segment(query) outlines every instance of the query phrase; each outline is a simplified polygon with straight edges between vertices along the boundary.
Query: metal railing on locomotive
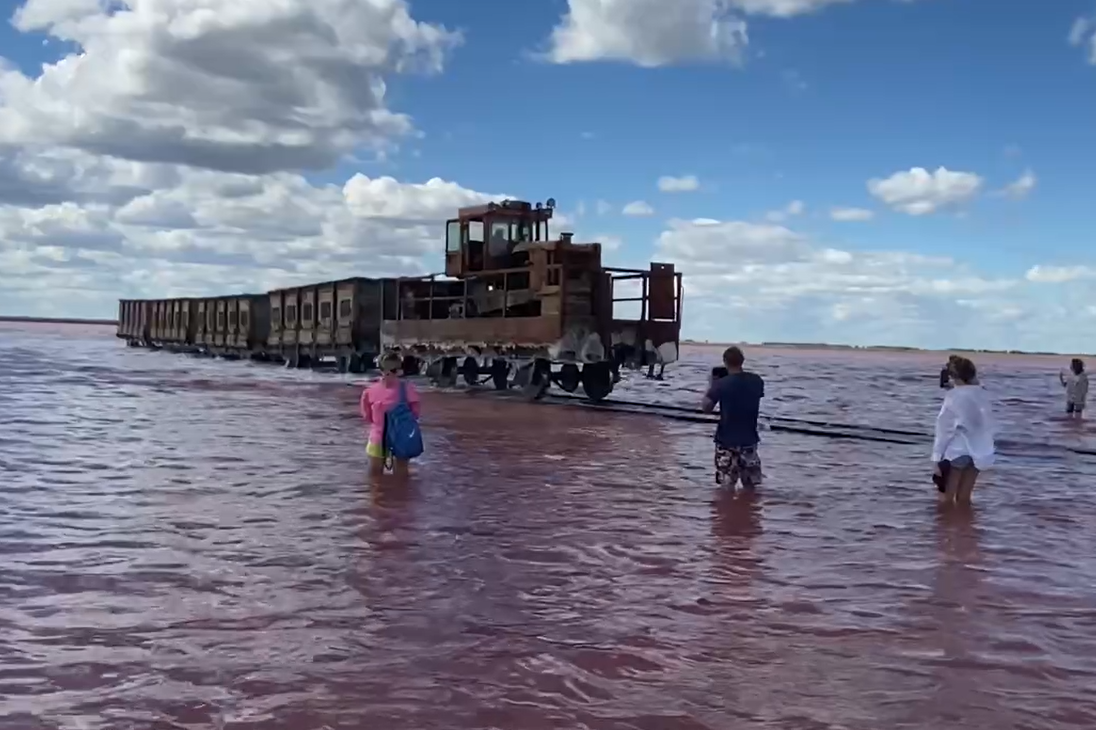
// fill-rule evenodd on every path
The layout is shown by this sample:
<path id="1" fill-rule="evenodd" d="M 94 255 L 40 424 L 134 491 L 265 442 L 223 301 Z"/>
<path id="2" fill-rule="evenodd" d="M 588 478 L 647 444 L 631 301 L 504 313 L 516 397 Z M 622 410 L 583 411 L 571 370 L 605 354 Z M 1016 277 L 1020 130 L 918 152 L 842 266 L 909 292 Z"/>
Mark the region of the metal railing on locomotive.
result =
<path id="1" fill-rule="evenodd" d="M 625 363 L 637 367 L 647 364 L 652 372 L 656 363 L 662 365 L 677 360 L 682 306 L 683 285 L 681 272 L 605 267 L 597 271 L 557 263 L 545 265 L 542 270 L 547 286 L 560 286 L 560 301 L 566 301 L 567 271 L 604 275 L 607 288 L 602 305 L 608 308 L 599 312 L 592 296 L 590 316 L 595 319 L 606 349 L 601 358 L 613 373 L 604 397 L 619 378 L 619 367 Z M 419 320 L 476 321 L 481 328 L 489 322 L 501 320 L 529 320 L 534 318 L 527 314 L 512 315 L 510 303 L 511 282 L 520 277 L 521 284 L 516 291 L 529 292 L 530 267 L 516 267 L 485 272 L 468 277 L 439 279 L 438 274 L 398 279 L 396 321 Z M 468 384 L 479 384 L 479 375 L 488 374 L 498 389 L 507 388 L 510 366 L 505 358 L 495 357 L 487 368 L 482 367 L 470 354 L 458 368 L 454 356 L 440 357 L 428 369 L 428 375 L 441 384 L 453 385 L 459 373 Z M 469 290 L 473 285 L 486 285 L 488 292 L 496 293 L 501 304 L 495 316 L 481 318 L 475 310 L 475 294 Z M 582 380 L 577 363 L 564 362 L 559 373 L 547 371 L 551 380 L 558 383 L 568 392 L 573 392 Z M 659 312 L 651 303 L 652 278 L 672 278 L 671 294 L 667 302 L 664 296 Z M 640 310 L 639 318 L 616 318 L 615 305 L 623 302 L 639 302 Z M 642 288 L 639 296 L 618 296 L 616 283 L 638 279 Z M 426 296 L 404 295 L 404 284 L 425 284 Z M 632 329 L 631 342 L 615 343 L 611 341 L 614 334 Z M 652 337 L 662 346 L 661 352 L 648 350 Z M 436 284 L 443 284 L 450 292 L 459 287 L 459 293 L 439 293 Z M 556 314 L 555 323 L 561 326 L 566 315 L 565 311 Z M 409 317 L 408 306 L 415 313 Z"/>

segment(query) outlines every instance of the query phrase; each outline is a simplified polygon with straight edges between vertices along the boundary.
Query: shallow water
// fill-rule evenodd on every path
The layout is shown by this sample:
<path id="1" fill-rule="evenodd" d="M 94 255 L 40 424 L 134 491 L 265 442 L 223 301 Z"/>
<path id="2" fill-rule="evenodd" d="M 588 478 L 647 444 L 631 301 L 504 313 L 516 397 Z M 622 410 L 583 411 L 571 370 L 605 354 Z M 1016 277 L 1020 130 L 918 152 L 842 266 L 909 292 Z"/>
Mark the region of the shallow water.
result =
<path id="1" fill-rule="evenodd" d="M 0 728 L 408 729 L 581 728 L 608 730 L 971 728 L 1092 728 L 1095 724 L 1096 616 L 1093 552 L 1096 542 L 1096 460 L 1063 448 L 1093 448 L 1093 432 L 1062 421 L 1056 358 L 980 357 L 984 380 L 997 396 L 1007 444 L 998 467 L 983 476 L 974 515 L 940 516 L 928 476 L 928 444 L 903 445 L 765 432 L 766 487 L 755 499 L 717 499 L 711 481 L 709 427 L 660 419 L 502 401 L 486 395 L 425 393 L 427 452 L 409 487 L 367 485 L 356 389 L 339 376 L 125 349 L 105 329 L 0 325 L 0 553 Z M 767 414 L 928 431 L 939 400 L 937 355 L 750 350 L 751 364 L 768 379 Z M 634 400 L 693 404 L 716 351 L 696 349 L 659 384 L 633 378 L 615 395 Z"/>

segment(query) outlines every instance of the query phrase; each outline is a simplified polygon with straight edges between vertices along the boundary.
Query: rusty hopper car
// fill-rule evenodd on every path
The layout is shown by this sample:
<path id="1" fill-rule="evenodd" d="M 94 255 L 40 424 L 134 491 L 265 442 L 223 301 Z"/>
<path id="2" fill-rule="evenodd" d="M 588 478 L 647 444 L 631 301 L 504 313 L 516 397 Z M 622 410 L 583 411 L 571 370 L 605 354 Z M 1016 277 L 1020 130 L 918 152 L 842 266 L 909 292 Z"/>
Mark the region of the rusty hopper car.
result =
<path id="1" fill-rule="evenodd" d="M 205 350 L 210 354 L 231 358 L 249 358 L 264 359 L 267 355 L 266 344 L 270 323 L 269 297 L 265 294 L 243 294 L 206 300 L 206 317 Z"/>
<path id="2" fill-rule="evenodd" d="M 116 335 L 130 344 L 189 351 L 205 351 L 213 354 L 234 357 L 263 354 L 269 323 L 267 294 L 257 295 L 238 295 L 215 299 L 200 299 L 182 298 L 166 300 L 121 300 L 119 308 L 119 318 Z"/>
<path id="3" fill-rule="evenodd" d="M 143 300 L 121 300 L 119 307 L 119 317 L 116 329 L 116 336 L 125 340 L 130 346 L 149 346 L 153 344 L 152 338 L 153 316 L 155 302 Z"/>
<path id="4" fill-rule="evenodd" d="M 328 360 L 335 362 L 340 371 L 360 373 L 371 367 L 380 350 L 380 329 L 383 280 L 358 277 L 270 291 L 267 296 L 271 320 L 266 339 L 266 348 L 269 354 L 285 362 L 292 367 L 304 367 Z"/>
<path id="5" fill-rule="evenodd" d="M 511 200 L 458 210 L 458 216 L 447 222 L 445 275 L 398 279 L 394 303 L 386 307 L 381 332 L 382 347 L 428 360 L 427 374 L 443 384 L 452 384 L 459 373 L 470 384 L 487 374 L 499 390 L 515 385 L 532 397 L 540 397 L 552 381 L 570 393 L 582 386 L 588 399 L 600 401 L 612 391 L 620 366 L 675 362 L 678 356 L 682 294 L 681 276 L 671 264 L 652 263 L 647 270 L 604 267 L 600 243 L 575 243 L 568 232 L 553 240 L 547 228 L 555 205 L 550 198 L 545 205 Z M 632 304 L 631 317 L 615 312 L 620 304 Z M 620 296 L 627 284 L 638 291 L 635 296 Z"/>

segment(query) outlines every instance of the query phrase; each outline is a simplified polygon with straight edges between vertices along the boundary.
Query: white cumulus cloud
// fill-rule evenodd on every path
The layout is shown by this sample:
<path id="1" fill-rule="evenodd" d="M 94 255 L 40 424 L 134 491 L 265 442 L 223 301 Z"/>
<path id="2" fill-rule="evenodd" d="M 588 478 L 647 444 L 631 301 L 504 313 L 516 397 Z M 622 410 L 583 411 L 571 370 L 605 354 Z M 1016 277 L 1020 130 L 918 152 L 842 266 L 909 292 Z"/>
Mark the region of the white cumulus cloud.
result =
<path id="1" fill-rule="evenodd" d="M 740 61 L 748 41 L 746 24 L 721 0 L 678 0 L 668 3 L 663 0 L 568 0 L 568 10 L 551 34 L 548 58 L 556 64 L 605 60 L 626 61 L 645 67 L 656 67 L 683 61 Z"/>
<path id="2" fill-rule="evenodd" d="M 1005 196 L 1015 200 L 1020 200 L 1028 197 L 1035 188 L 1037 184 L 1037 177 L 1031 170 L 1027 170 L 1016 180 L 1005 187 L 1001 192 Z"/>
<path id="3" fill-rule="evenodd" d="M 1065 266 L 1047 265 L 1035 265 L 1026 272 L 1025 278 L 1029 281 L 1039 283 L 1062 283 L 1080 280 L 1096 279 L 1096 268 L 1082 265 Z"/>
<path id="4" fill-rule="evenodd" d="M 658 179 L 657 185 L 659 190 L 663 192 L 689 192 L 698 190 L 700 186 L 698 178 L 692 175 L 680 176 L 682 177 L 667 176 L 663 176 Z"/>
<path id="5" fill-rule="evenodd" d="M 1032 281 L 1079 279 L 1080 271 L 1057 272 L 1040 267 L 1024 275 L 985 275 L 968 264 L 949 257 L 923 255 L 893 250 L 852 250 L 828 246 L 784 225 L 708 219 L 671 221 L 656 241 L 657 258 L 676 264 L 686 277 L 691 331 L 701 338 L 754 341 L 773 339 L 774 321 L 783 339 L 812 342 L 839 341 L 855 344 L 914 344 L 933 347 L 949 347 L 960 341 L 972 347 L 1046 349 L 1083 347 L 1083 338 L 1062 318 L 1063 306 L 1038 293 Z"/>
<path id="6" fill-rule="evenodd" d="M 781 209 L 770 211 L 765 215 L 766 220 L 777 223 L 782 222 L 795 217 L 801 216 L 806 210 L 805 204 L 799 200 L 793 200 Z"/>
<path id="7" fill-rule="evenodd" d="M 653 215 L 655 211 L 652 206 L 641 200 L 627 203 L 622 210 L 622 214 L 628 216 L 645 217 Z"/>
<path id="8" fill-rule="evenodd" d="M 931 172 L 924 168 L 914 167 L 907 171 L 897 172 L 885 179 L 871 179 L 867 184 L 868 192 L 893 209 L 914 216 L 926 215 L 947 207 L 962 204 L 976 197 L 983 187 L 984 181 L 981 176 L 968 172 L 953 171 L 940 167 Z"/>
<path id="9" fill-rule="evenodd" d="M 830 210 L 830 216 L 832 220 L 839 222 L 861 222 L 870 220 L 874 218 L 874 212 L 868 209 L 852 207 L 835 207 Z"/>
<path id="10" fill-rule="evenodd" d="M 202 0 L 129 0 L 122 2 L 27 0 L 12 19 L 15 28 L 25 33 L 41 33 L 73 49 L 64 58 L 44 66 L 36 79 L 0 63 L 0 144 L 67 147 L 137 161 L 174 163 L 233 172 L 259 173 L 327 167 L 352 150 L 367 144 L 379 146 L 412 130 L 411 119 L 387 108 L 384 76 L 413 70 L 440 71 L 447 51 L 460 41 L 459 35 L 440 26 L 414 20 L 405 0 Z"/>
<path id="11" fill-rule="evenodd" d="M 687 62 L 722 62 L 739 65 L 749 44 L 748 27 L 743 16 L 752 15 L 785 18 L 811 13 L 830 6 L 852 3 L 857 0 L 673 0 L 568 0 L 566 11 L 551 33 L 546 57 L 554 63 L 605 61 L 627 62 L 643 67 L 655 67 Z"/>
<path id="12" fill-rule="evenodd" d="M 1096 65 L 1096 19 L 1089 17 L 1079 17 L 1074 22 L 1070 30 L 1068 38 L 1070 45 L 1085 49 L 1088 63 Z"/>

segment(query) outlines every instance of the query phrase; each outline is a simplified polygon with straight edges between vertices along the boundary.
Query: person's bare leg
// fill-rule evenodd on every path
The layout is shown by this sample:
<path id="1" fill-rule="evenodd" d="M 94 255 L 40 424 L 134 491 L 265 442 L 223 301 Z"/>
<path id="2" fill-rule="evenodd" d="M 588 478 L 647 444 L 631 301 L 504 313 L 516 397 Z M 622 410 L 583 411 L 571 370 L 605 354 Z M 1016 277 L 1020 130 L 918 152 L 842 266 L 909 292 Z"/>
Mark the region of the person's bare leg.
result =
<path id="1" fill-rule="evenodd" d="M 383 475 L 385 468 L 385 459 L 378 457 L 369 457 L 369 475 L 374 478 L 378 478 Z"/>
<path id="2" fill-rule="evenodd" d="M 960 485 L 961 477 L 963 470 L 954 468 L 951 468 L 948 472 L 945 484 L 945 491 L 939 494 L 939 504 L 942 506 L 947 506 L 955 504 Z"/>
<path id="3" fill-rule="evenodd" d="M 963 505 L 970 505 L 973 491 L 979 472 L 975 467 L 971 467 L 960 470 L 960 478 L 958 488 L 956 495 L 956 503 Z"/>
<path id="4" fill-rule="evenodd" d="M 406 460 L 400 460 L 395 460 L 393 469 L 395 477 L 402 480 L 407 478 L 409 474 L 409 462 Z"/>

